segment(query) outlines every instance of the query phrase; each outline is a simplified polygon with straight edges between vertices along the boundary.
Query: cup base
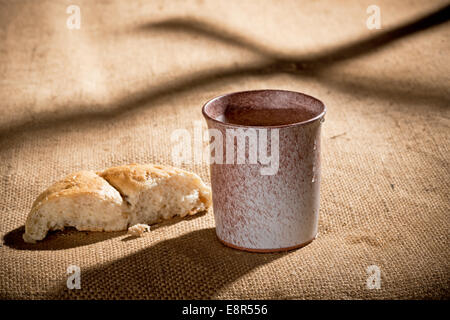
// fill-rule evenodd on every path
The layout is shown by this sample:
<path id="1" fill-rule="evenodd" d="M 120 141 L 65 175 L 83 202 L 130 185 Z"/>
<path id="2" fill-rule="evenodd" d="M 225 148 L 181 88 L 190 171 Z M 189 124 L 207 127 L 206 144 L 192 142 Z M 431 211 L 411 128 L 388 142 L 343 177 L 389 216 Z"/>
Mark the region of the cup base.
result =
<path id="1" fill-rule="evenodd" d="M 217 236 L 217 237 L 221 243 L 228 247 L 239 250 L 244 251 L 255 253 L 272 253 L 283 252 L 298 249 L 303 247 L 309 244 L 314 240 L 316 239 L 317 235 L 314 238 L 308 241 L 301 244 L 289 247 L 281 248 L 265 249 L 247 248 L 234 245 L 225 241 L 221 239 Z"/>

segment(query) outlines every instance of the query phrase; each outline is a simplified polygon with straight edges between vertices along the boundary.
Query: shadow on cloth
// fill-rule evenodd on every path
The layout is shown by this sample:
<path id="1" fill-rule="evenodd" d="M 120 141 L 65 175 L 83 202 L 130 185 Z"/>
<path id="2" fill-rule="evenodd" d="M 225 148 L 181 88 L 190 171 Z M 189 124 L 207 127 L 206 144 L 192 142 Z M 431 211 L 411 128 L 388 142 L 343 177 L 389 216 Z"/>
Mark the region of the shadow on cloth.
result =
<path id="1" fill-rule="evenodd" d="M 50 231 L 47 235 L 45 239 L 34 244 L 24 242 L 22 237 L 25 230 L 24 225 L 7 233 L 3 238 L 4 245 L 17 250 L 61 250 L 84 246 L 100 242 L 117 237 L 126 235 L 128 231 L 108 232 L 79 231 L 72 227 L 67 227 L 61 231 Z M 203 216 L 208 212 L 206 211 L 194 215 L 182 218 L 178 217 L 156 224 L 151 226 L 151 230 L 167 227 L 177 223 L 183 220 L 192 220 Z M 122 241 L 128 241 L 134 239 L 134 236 L 129 236 L 122 239 Z"/>
<path id="2" fill-rule="evenodd" d="M 254 269 L 289 254 L 290 253 L 258 254 L 244 252 L 229 248 L 221 244 L 217 239 L 214 228 L 209 228 L 190 232 L 181 236 L 165 240 L 143 250 L 103 265 L 93 267 L 87 270 L 81 270 L 81 290 L 70 290 L 66 288 L 66 283 L 62 283 L 49 292 L 48 298 L 67 299 L 208 299 L 217 297 L 222 289 Z"/>
<path id="3" fill-rule="evenodd" d="M 141 25 L 136 32 L 146 32 L 153 29 L 189 33 L 210 38 L 223 43 L 234 45 L 246 50 L 250 50 L 264 57 L 264 61 L 241 66 L 234 68 L 213 68 L 182 76 L 173 81 L 151 88 L 130 94 L 115 102 L 106 110 L 97 110 L 93 108 L 87 112 L 85 107 L 76 108 L 78 111 L 67 113 L 42 112 L 30 120 L 20 121 L 12 127 L 0 128 L 0 150 L 9 148 L 13 145 L 7 143 L 15 136 L 42 130 L 55 130 L 69 127 L 77 123 L 80 131 L 83 126 L 92 126 L 110 122 L 131 112 L 145 108 L 159 100 L 175 94 L 184 93 L 219 80 L 230 80 L 244 76 L 260 76 L 284 73 L 300 77 L 307 77 L 321 80 L 325 79 L 330 67 L 342 61 L 350 60 L 359 56 L 372 53 L 400 39 L 448 22 L 450 18 L 450 5 L 446 5 L 419 18 L 368 37 L 337 46 L 316 55 L 300 56 L 288 56 L 282 55 L 242 37 L 224 30 L 218 29 L 208 23 L 200 22 L 194 19 L 174 19 L 157 23 Z M 392 89 L 382 90 L 374 86 L 365 86 L 359 87 L 352 83 L 347 84 L 341 79 L 336 83 L 332 81 L 325 83 L 339 90 L 350 91 L 361 90 L 365 94 L 371 94 L 381 98 L 387 92 L 387 99 L 391 99 L 392 94 L 408 103 L 413 104 L 418 100 L 423 102 L 423 92 L 431 92 L 436 91 L 426 87 L 405 90 L 398 92 Z M 433 101 L 437 101 L 440 105 L 448 103 L 448 96 L 442 97 L 439 92 L 445 92 L 445 88 L 437 91 L 437 96 L 433 97 Z M 387 87 L 395 89 L 396 85 L 383 80 L 381 88 Z M 416 92 L 420 93 L 417 100 Z"/>
<path id="4" fill-rule="evenodd" d="M 4 245 L 19 250 L 60 250 L 89 245 L 123 235 L 127 232 L 126 231 L 114 232 L 97 232 L 79 231 L 74 228 L 68 227 L 61 231 L 50 231 L 45 239 L 34 244 L 24 242 L 22 236 L 25 231 L 24 225 L 15 229 L 4 235 Z"/>
<path id="5" fill-rule="evenodd" d="M 339 45 L 323 51 L 319 53 L 306 56 L 288 55 L 278 52 L 237 34 L 218 28 L 214 25 L 197 19 L 193 17 L 187 18 L 175 18 L 153 23 L 143 24 L 136 29 L 139 31 L 147 31 L 156 30 L 186 33 L 204 37 L 251 51 L 264 57 L 273 60 L 275 65 L 290 64 L 295 64 L 298 69 L 312 69 L 316 70 L 329 68 L 333 64 L 367 54 L 372 53 L 391 43 L 403 38 L 439 25 L 445 23 L 450 20 L 450 5 L 446 5 L 426 14 L 419 18 L 379 32 L 362 39 L 357 39 L 348 43 Z"/>

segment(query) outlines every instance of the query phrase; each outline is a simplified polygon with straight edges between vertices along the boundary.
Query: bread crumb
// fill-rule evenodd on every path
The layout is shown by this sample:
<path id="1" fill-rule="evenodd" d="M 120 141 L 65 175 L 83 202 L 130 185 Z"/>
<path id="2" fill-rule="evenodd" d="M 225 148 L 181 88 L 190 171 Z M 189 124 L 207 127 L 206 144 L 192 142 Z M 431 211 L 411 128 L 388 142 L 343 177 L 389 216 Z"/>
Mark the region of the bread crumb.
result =
<path id="1" fill-rule="evenodd" d="M 144 236 L 144 233 L 150 232 L 150 226 L 146 224 L 137 224 L 128 228 L 128 234 L 130 234 L 133 236 L 140 237 Z"/>

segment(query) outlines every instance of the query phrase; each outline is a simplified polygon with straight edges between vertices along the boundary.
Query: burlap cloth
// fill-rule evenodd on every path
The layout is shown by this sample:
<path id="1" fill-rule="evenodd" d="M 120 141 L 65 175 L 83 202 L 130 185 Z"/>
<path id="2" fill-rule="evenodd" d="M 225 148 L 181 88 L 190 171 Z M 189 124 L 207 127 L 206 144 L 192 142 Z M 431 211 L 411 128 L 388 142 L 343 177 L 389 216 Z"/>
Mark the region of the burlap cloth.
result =
<path id="1" fill-rule="evenodd" d="M 0 251 L 0 298 L 272 298 L 291 299 L 318 298 L 449 298 L 450 266 L 449 231 L 449 115 L 450 60 L 449 25 L 441 13 L 429 19 L 420 19 L 444 5 L 447 1 L 376 1 L 381 9 L 382 30 L 366 29 L 367 8 L 373 1 L 346 1 L 344 6 L 333 1 L 116 1 L 112 2 L 74 1 L 81 8 L 81 30 L 68 30 L 66 8 L 72 1 L 0 1 L 0 109 L 0 230 L 4 238 Z M 170 134 L 180 127 L 192 132 L 196 120 L 203 121 L 200 108 L 206 100 L 225 92 L 260 88 L 280 88 L 305 92 L 320 98 L 329 106 L 323 130 L 323 168 L 319 238 L 305 248 L 282 254 L 250 254 L 223 247 L 215 237 L 213 211 L 198 217 L 157 226 L 147 237 L 132 239 L 123 233 L 58 232 L 38 245 L 25 245 L 21 239 L 24 222 L 33 199 L 55 180 L 78 169 L 99 169 L 126 163 L 172 163 Z M 68 265 L 81 267 L 81 290 L 68 290 L 66 286 Z M 381 289 L 367 288 L 368 267 L 375 264 L 381 272 Z M 208 165 L 200 163 L 183 165 L 209 182 Z"/>

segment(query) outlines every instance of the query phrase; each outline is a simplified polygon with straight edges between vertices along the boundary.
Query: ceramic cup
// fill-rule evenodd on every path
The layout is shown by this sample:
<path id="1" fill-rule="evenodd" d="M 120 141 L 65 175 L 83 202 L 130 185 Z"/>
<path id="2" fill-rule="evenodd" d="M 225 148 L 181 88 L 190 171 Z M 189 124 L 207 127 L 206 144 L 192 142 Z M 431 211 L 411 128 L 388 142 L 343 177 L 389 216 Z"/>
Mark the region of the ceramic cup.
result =
<path id="1" fill-rule="evenodd" d="M 302 247 L 315 239 L 318 230 L 320 168 L 320 132 L 326 109 L 325 105 L 319 100 L 301 93 L 281 90 L 258 90 L 227 94 L 213 99 L 206 103 L 202 110 L 207 123 L 210 137 L 211 158 L 210 165 L 213 205 L 217 236 L 225 245 L 238 249 L 256 252 L 271 252 L 288 250 Z"/>

